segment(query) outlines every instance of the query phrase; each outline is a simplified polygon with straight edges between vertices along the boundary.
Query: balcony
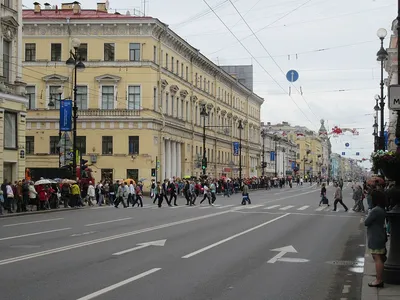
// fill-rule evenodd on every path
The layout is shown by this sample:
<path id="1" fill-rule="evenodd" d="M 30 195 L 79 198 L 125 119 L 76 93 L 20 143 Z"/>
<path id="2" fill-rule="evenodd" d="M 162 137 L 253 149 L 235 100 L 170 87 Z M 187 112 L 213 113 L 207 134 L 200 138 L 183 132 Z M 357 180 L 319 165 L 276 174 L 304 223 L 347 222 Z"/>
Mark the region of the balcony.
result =
<path id="1" fill-rule="evenodd" d="M 89 109 L 85 110 L 78 110 L 78 116 L 87 117 L 131 117 L 140 116 L 140 110 L 119 109 Z"/>

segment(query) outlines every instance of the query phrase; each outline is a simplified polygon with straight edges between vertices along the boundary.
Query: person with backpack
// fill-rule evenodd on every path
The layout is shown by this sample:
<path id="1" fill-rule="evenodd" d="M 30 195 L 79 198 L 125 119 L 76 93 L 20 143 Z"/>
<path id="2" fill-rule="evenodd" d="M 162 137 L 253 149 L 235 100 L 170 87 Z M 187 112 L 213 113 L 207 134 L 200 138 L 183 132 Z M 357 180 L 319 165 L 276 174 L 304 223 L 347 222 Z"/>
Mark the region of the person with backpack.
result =
<path id="1" fill-rule="evenodd" d="M 327 196 L 326 198 L 326 193 L 327 191 L 325 185 L 325 183 L 323 183 L 321 189 L 320 195 L 321 199 L 319 203 L 319 206 L 321 206 L 321 204 L 327 204 L 327 206 L 330 206 L 328 200 Z"/>
<path id="2" fill-rule="evenodd" d="M 139 208 L 139 204 L 142 208 L 143 206 L 142 193 L 140 183 L 136 185 L 135 190 L 135 195 L 136 195 L 134 199 L 134 201 L 132 205 L 133 208 L 136 204 L 137 204 Z"/>

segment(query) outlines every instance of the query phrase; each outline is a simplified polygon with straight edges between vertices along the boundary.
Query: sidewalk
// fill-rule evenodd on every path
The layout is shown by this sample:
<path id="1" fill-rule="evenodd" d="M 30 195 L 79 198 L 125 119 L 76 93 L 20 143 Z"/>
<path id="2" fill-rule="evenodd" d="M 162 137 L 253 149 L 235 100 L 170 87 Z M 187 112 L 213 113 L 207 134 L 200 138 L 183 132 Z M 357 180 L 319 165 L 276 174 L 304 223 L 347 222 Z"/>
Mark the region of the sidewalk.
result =
<path id="1" fill-rule="evenodd" d="M 389 285 L 385 283 L 384 288 L 376 289 L 378 288 L 372 288 L 368 286 L 368 283 L 373 281 L 375 278 L 375 265 L 372 257 L 369 252 L 366 246 L 365 260 L 364 267 L 364 274 L 362 284 L 361 300 L 391 300 L 400 299 L 400 285 Z M 389 244 L 387 246 L 389 249 Z"/>
<path id="2" fill-rule="evenodd" d="M 41 214 L 57 212 L 68 211 L 72 210 L 76 210 L 79 208 L 70 208 L 72 207 L 67 208 L 61 207 L 58 209 L 41 210 L 37 211 L 38 210 L 24 212 L 16 213 L 7 213 L 7 212 L 3 210 L 3 214 L 1 216 L 0 214 L 0 219 L 10 217 L 22 216 L 31 215 Z M 86 207 L 85 205 L 84 209 Z"/>

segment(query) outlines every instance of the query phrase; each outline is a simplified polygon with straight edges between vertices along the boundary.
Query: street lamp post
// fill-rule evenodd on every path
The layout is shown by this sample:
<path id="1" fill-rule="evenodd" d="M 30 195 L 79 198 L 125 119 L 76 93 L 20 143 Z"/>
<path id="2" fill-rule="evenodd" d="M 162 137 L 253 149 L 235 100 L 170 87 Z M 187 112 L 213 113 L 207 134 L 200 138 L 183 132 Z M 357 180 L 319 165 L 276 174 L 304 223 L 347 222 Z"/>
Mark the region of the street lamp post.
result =
<path id="1" fill-rule="evenodd" d="M 373 128 L 374 128 L 374 133 L 373 131 L 374 139 L 374 151 L 375 153 L 378 149 L 379 151 L 379 146 L 378 129 L 378 124 L 379 110 L 380 110 L 378 102 L 379 98 L 379 95 L 377 95 L 375 96 L 376 104 L 374 107 L 375 112 Z"/>
<path id="2" fill-rule="evenodd" d="M 278 157 L 277 153 L 278 143 L 278 139 L 277 135 L 274 135 L 275 149 L 274 153 L 275 167 L 275 171 L 274 173 L 276 178 L 278 176 L 277 167 L 277 157 Z"/>
<path id="3" fill-rule="evenodd" d="M 76 38 L 72 38 L 72 44 L 73 50 L 70 51 L 70 56 L 66 62 L 68 67 L 73 68 L 74 72 L 74 76 L 73 99 L 73 138 L 72 136 L 73 142 L 73 150 L 72 179 L 76 180 L 77 156 L 76 158 L 77 146 L 77 121 L 78 117 L 77 112 L 78 112 L 77 99 L 77 70 L 84 70 L 86 65 L 81 61 L 81 57 L 79 56 L 79 52 L 80 40 Z"/>
<path id="4" fill-rule="evenodd" d="M 242 131 L 243 129 L 242 120 L 239 120 L 238 128 L 239 130 L 239 186 L 241 189 L 242 185 Z"/>
<path id="5" fill-rule="evenodd" d="M 50 100 L 48 104 L 48 105 L 50 108 L 54 108 L 56 106 L 55 103 L 56 100 L 57 101 L 61 102 L 62 98 L 63 89 L 61 87 L 57 89 L 58 99 L 54 99 L 54 102 L 51 94 Z M 59 168 L 63 167 L 62 166 L 61 161 L 61 148 L 60 146 L 59 153 Z M 59 126 L 59 143 L 61 140 L 62 134 L 61 130 L 61 126 Z M 60 118 L 61 116 L 61 111 L 60 113 Z"/>
<path id="6" fill-rule="evenodd" d="M 261 164 L 262 170 L 262 175 L 264 178 L 265 174 L 265 169 L 266 165 L 265 158 L 265 139 L 267 135 L 267 133 L 265 129 L 266 128 L 262 129 L 261 134 L 263 140 L 262 149 L 262 166 Z"/>
<path id="7" fill-rule="evenodd" d="M 284 148 L 282 148 L 282 160 L 283 164 L 282 169 L 282 175 L 284 179 L 286 175 L 285 168 L 285 155 L 286 149 Z"/>
<path id="8" fill-rule="evenodd" d="M 385 95 L 384 97 L 384 79 L 383 77 L 384 63 L 388 58 L 388 54 L 386 50 L 385 50 L 383 46 L 383 42 L 387 34 L 387 33 L 386 29 L 382 28 L 381 28 L 377 31 L 377 35 L 379 38 L 381 43 L 381 47 L 377 53 L 377 59 L 380 63 L 380 96 L 377 97 L 380 101 L 380 110 L 381 114 L 380 125 L 380 135 L 379 139 L 380 143 L 380 150 L 385 150 L 384 124 L 384 108 L 385 104 L 384 101 L 386 97 Z"/>
<path id="9" fill-rule="evenodd" d="M 206 175 L 207 164 L 206 149 L 206 123 L 205 121 L 208 116 L 208 111 L 207 113 L 206 105 L 202 105 L 201 109 L 200 114 L 203 118 L 203 150 L 202 167 L 202 171 L 204 178 Z"/>

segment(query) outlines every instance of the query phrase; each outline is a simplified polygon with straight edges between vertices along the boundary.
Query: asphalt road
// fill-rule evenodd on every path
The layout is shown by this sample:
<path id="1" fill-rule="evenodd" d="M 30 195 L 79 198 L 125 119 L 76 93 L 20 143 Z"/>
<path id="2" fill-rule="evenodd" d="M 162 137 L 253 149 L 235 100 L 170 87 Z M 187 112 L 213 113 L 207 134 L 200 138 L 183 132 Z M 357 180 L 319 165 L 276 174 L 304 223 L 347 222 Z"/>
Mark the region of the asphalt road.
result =
<path id="1" fill-rule="evenodd" d="M 106 207 L 0 219 L 0 298 L 14 300 L 53 300 L 58 299 L 87 300 L 91 299 L 192 300 L 288 300 L 359 299 L 359 291 L 362 263 L 355 267 L 354 262 L 362 259 L 364 253 L 362 215 L 343 211 L 331 212 L 332 207 L 318 207 L 319 191 L 316 187 L 304 186 L 291 189 L 275 189 L 271 191 L 256 191 L 251 193 L 252 205 L 240 206 L 240 195 L 235 195 L 230 198 L 218 197 L 215 207 L 206 206 L 186 207 L 184 198 L 179 199 L 181 206 L 157 208 L 146 198 L 144 208 L 120 208 Z M 347 204 L 351 205 L 350 188 L 343 191 Z M 329 187 L 327 192 L 333 195 L 333 188 Z"/>

